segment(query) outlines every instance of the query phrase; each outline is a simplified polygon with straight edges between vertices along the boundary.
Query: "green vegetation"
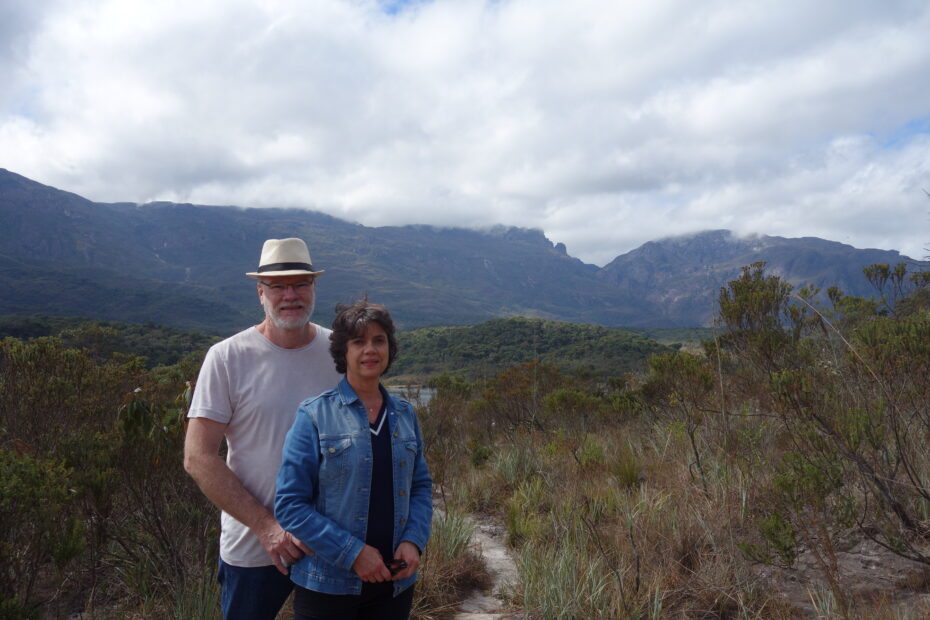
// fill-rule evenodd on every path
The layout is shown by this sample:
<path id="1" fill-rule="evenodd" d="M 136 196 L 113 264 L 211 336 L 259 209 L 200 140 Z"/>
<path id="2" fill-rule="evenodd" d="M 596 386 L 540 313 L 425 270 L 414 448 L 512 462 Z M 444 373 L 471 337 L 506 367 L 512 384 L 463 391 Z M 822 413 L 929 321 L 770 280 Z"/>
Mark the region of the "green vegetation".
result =
<path id="1" fill-rule="evenodd" d="M 174 365 L 148 368 L 144 358 L 85 344 L 102 330 L 108 338 L 146 332 L 144 328 L 83 323 L 71 330 L 72 321 L 40 320 L 29 329 L 59 329 L 63 337 L 40 336 L 25 340 L 8 337 L 0 341 L 0 559 L 0 619 L 68 617 L 77 612 L 100 618 L 218 618 L 219 607 L 215 573 L 218 547 L 218 513 L 183 470 L 182 455 L 186 412 L 203 351 L 188 353 Z M 459 513 L 438 514 L 415 605 L 417 618 L 428 619 L 448 610 L 463 590 L 487 582 L 487 575 L 477 554 L 466 546 L 471 528 Z M 78 349 L 65 344 L 65 336 L 83 345 Z M 150 338 L 166 333 L 154 327 Z"/>
<path id="2" fill-rule="evenodd" d="M 507 319 L 495 319 L 473 326 L 424 328 L 400 333 L 398 339 L 401 353 L 391 371 L 394 376 L 432 377 L 447 372 L 466 379 L 491 378 L 508 367 L 531 361 L 554 365 L 563 372 L 574 373 L 580 372 L 604 376 L 617 376 L 644 368 L 647 357 L 670 349 L 644 337 L 623 330 L 596 326 L 515 317 Z"/>
<path id="3" fill-rule="evenodd" d="M 865 271 L 877 294 L 868 300 L 828 288 L 829 307 L 817 306 L 818 290 L 808 287 L 796 290 L 755 263 L 720 291 L 718 325 L 699 354 L 667 347 L 614 330 L 525 319 L 492 321 L 473 328 L 432 328 L 403 335 L 401 358 L 412 357 L 410 373 L 432 374 L 433 397 L 420 411 L 427 457 L 441 500 L 415 603 L 415 618 L 444 618 L 465 590 L 488 582 L 474 548 L 469 546 L 470 514 L 484 515 L 503 523 L 523 581 L 510 596 L 534 618 L 791 618 L 803 615 L 894 618 L 927 617 L 930 528 L 930 276 L 880 264 Z M 26 337 L 0 340 L 0 618 L 65 617 L 77 611 L 98 617 L 215 618 L 216 513 L 181 468 L 184 415 L 200 357 L 174 345 L 176 364 L 155 366 L 108 343 L 121 326 L 65 323 L 44 319 Z M 893 592 L 859 591 L 852 586 L 840 553 L 866 540 L 915 569 L 900 573 Z"/>
<path id="4" fill-rule="evenodd" d="M 918 599 L 928 590 L 920 565 L 930 564 L 930 453 L 925 449 L 930 432 L 930 304 L 926 304 L 927 276 L 898 274 L 899 291 L 877 287 L 877 299 L 851 298 L 833 289 L 831 309 L 812 306 L 816 289 L 794 290 L 756 263 L 720 292 L 719 338 L 706 342 L 703 355 L 669 351 L 651 358 L 646 372 L 611 381 L 563 372 L 551 365 L 528 363 L 504 371 L 491 381 L 474 383 L 447 375 L 435 379 L 436 394 L 423 411 L 432 467 L 448 505 L 460 511 L 491 515 L 505 524 L 523 581 L 513 600 L 539 618 L 794 618 L 811 612 L 826 617 L 924 617 L 930 609 Z M 854 590 L 839 555 L 865 539 L 913 563 L 906 587 L 887 592 Z M 803 557 L 804 573 L 793 574 Z"/>
<path id="5" fill-rule="evenodd" d="M 452 373 L 465 378 L 491 377 L 513 365 L 532 360 L 552 363 L 565 372 L 584 372 L 610 376 L 645 368 L 645 360 L 649 355 L 670 349 L 644 337 L 621 330 L 597 326 L 546 321 L 517 317 L 509 319 L 496 319 L 474 326 L 424 328 L 398 334 L 402 354 L 392 369 L 392 374 L 423 379 L 444 373 Z M 51 336 L 60 339 L 65 347 L 84 350 L 95 357 L 106 358 L 115 353 L 143 357 L 147 367 L 171 366 L 190 354 L 198 358 L 220 337 L 191 330 L 185 331 L 159 325 L 93 320 L 78 317 L 30 316 L 0 316 L 0 338 L 11 337 L 25 340 Z M 698 335 L 708 334 L 708 329 L 649 330 L 671 342 L 696 342 Z"/>
<path id="6" fill-rule="evenodd" d="M 27 342 L 7 337 L 0 344 L 0 466 L 3 470 L 0 518 L 4 565 L 0 575 L 0 606 L 6 617 L 66 616 L 76 610 L 108 609 L 114 612 L 146 606 L 158 607 L 210 582 L 214 550 L 211 529 L 216 513 L 179 468 L 188 390 L 184 380 L 196 374 L 197 364 L 187 361 L 169 368 L 146 369 L 143 358 L 116 353 L 108 355 L 67 348 L 59 338 L 40 337 Z"/>
<path id="7" fill-rule="evenodd" d="M 53 317 L 44 315 L 24 316 L 0 316 L 0 338 L 7 337 L 22 339 L 31 339 L 50 336 L 58 337 L 67 348 L 82 349 L 97 357 L 106 358 L 115 353 L 144 357 L 147 367 L 169 366 L 180 362 L 186 355 L 201 354 L 220 338 L 216 336 L 205 335 L 196 331 L 186 331 L 164 326 L 158 326 L 148 323 L 143 325 L 110 321 L 96 321 L 75 317 Z"/>
<path id="8" fill-rule="evenodd" d="M 713 338 L 713 329 L 703 327 L 679 328 L 640 328 L 632 327 L 625 330 L 676 349 L 684 348 L 700 350 L 703 342 Z"/>

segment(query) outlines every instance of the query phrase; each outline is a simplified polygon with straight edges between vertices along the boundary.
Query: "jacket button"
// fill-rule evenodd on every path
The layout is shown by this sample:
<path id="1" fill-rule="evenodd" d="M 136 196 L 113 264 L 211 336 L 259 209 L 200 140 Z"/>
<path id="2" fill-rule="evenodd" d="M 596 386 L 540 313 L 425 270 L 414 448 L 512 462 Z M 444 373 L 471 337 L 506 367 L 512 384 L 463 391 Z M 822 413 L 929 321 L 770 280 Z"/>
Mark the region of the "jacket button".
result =
<path id="1" fill-rule="evenodd" d="M 402 518 L 398 521 L 402 524 L 405 523 L 406 520 Z"/>
<path id="2" fill-rule="evenodd" d="M 404 467 L 406 463 L 403 461 L 402 460 L 399 464 L 399 466 Z"/>
<path id="3" fill-rule="evenodd" d="M 400 490 L 399 493 L 400 496 L 404 496 L 405 495 L 405 491 L 404 490 Z"/>
<path id="4" fill-rule="evenodd" d="M 335 453 L 335 449 L 332 447 L 331 446 L 328 450 L 329 453 L 331 454 Z"/>

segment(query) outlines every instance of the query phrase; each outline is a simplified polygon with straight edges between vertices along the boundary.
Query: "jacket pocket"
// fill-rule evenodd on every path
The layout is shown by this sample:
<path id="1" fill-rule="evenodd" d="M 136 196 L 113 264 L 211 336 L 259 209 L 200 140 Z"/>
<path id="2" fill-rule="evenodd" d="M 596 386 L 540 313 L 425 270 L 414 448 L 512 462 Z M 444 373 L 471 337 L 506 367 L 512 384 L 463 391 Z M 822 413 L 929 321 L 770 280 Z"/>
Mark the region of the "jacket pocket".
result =
<path id="1" fill-rule="evenodd" d="M 329 490 L 342 488 L 347 482 L 351 471 L 354 465 L 354 452 L 351 448 L 353 444 L 351 437 L 339 437 L 335 438 L 320 438 L 320 464 L 319 477 L 320 495 L 325 496 Z"/>

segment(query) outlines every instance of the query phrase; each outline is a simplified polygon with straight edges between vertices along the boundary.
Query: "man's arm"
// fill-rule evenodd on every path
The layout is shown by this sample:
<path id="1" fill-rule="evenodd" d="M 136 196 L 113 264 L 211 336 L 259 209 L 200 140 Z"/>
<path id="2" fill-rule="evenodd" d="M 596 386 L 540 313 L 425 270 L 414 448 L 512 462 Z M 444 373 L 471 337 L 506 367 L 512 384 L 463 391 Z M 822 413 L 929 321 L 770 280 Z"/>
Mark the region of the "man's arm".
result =
<path id="1" fill-rule="evenodd" d="M 257 536 L 276 567 L 283 574 L 287 574 L 287 567 L 305 554 L 313 553 L 303 543 L 282 529 L 274 517 L 244 486 L 219 455 L 219 451 L 225 432 L 226 425 L 206 418 L 190 418 L 184 448 L 184 467 L 210 501 L 245 525 Z"/>

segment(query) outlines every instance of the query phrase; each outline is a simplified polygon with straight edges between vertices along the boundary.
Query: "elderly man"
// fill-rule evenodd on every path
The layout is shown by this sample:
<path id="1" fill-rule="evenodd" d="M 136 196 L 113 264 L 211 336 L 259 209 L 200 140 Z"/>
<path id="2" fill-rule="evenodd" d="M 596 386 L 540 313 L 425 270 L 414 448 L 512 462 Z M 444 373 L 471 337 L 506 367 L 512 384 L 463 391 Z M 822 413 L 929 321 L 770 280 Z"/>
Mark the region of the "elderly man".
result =
<path id="1" fill-rule="evenodd" d="M 273 516 L 275 478 L 280 465 L 282 445 L 301 401 L 336 386 L 340 379 L 329 351 L 329 330 L 309 322 L 314 307 L 316 279 L 324 271 L 314 271 L 306 244 L 301 239 L 271 239 L 264 242 L 258 271 L 245 274 L 257 280 L 257 293 L 266 316 L 262 322 L 213 346 L 207 354 L 199 375 L 191 407 L 185 445 L 184 466 L 207 497 L 222 510 L 219 573 L 223 614 L 225 619 L 273 619 L 292 589 L 287 568 L 310 550 L 301 542 L 283 530 Z M 225 461 L 218 455 L 224 436 L 229 450 Z"/>

